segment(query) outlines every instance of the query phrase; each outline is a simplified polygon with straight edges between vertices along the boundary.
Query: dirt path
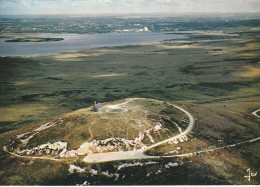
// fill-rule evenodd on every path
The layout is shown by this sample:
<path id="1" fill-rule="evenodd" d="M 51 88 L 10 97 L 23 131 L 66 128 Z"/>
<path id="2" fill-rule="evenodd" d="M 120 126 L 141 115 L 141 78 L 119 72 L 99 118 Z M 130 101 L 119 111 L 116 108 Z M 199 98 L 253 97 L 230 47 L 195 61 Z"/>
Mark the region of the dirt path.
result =
<path id="1" fill-rule="evenodd" d="M 177 135 L 170 138 L 154 144 L 144 149 L 142 149 L 131 151 L 111 152 L 103 153 L 91 154 L 86 156 L 83 160 L 84 162 L 91 163 L 97 163 L 113 161 L 120 160 L 146 159 L 151 158 L 161 158 L 182 157 L 186 157 L 205 152 L 208 152 L 220 149 L 237 146 L 238 145 L 256 141 L 260 141 L 260 137 L 255 138 L 250 140 L 238 143 L 220 147 L 216 148 L 208 149 L 200 151 L 194 152 L 175 155 L 161 156 L 153 156 L 145 155 L 144 152 L 155 147 L 159 146 L 172 140 L 177 139 L 188 134 L 192 129 L 194 125 L 194 120 L 192 116 L 189 112 L 182 108 L 176 105 L 169 103 L 165 103 L 172 106 L 180 110 L 186 114 L 189 118 L 189 124 L 185 131 Z M 4 145 L 3 150 L 8 153 L 15 156 L 24 158 L 41 159 L 51 160 L 58 161 L 62 161 L 66 159 L 60 159 L 44 157 L 24 156 L 23 156 L 7 151 L 5 146 Z M 144 98 L 132 98 L 128 100 L 119 104 L 114 105 L 110 105 L 111 108 L 111 106 L 116 108 L 129 102 L 133 100 L 142 99 L 146 99 Z M 260 109 L 256 110 L 256 111 L 252 112 L 252 114 L 258 117 L 260 117 L 257 113 Z M 153 100 L 155 99 L 151 99 L 149 100 Z"/>
<path id="2" fill-rule="evenodd" d="M 192 129 L 194 124 L 194 120 L 192 116 L 189 112 L 182 108 L 176 105 L 169 103 L 167 103 L 167 104 L 172 106 L 180 110 L 186 114 L 189 118 L 190 122 L 186 130 L 180 134 L 170 138 L 157 143 L 152 145 L 147 148 L 147 150 L 161 145 L 175 139 L 177 139 L 183 136 L 188 134 Z"/>
<path id="3" fill-rule="evenodd" d="M 194 125 L 194 120 L 192 116 L 189 112 L 182 108 L 176 105 L 170 103 L 166 103 L 177 108 L 187 114 L 190 120 L 190 122 L 186 130 L 180 134 L 168 139 L 162 141 L 157 143 L 150 146 L 146 149 L 141 149 L 134 151 L 115 152 L 101 153 L 89 155 L 84 158 L 83 161 L 90 163 L 97 163 L 113 161 L 120 160 L 142 159 L 157 158 L 164 158 L 183 157 L 187 157 L 206 152 L 210 152 L 216 150 L 232 147 L 243 144 L 258 141 L 260 140 L 260 137 L 259 137 L 242 142 L 229 145 L 216 148 L 201 150 L 203 151 L 198 151 L 194 152 L 175 155 L 163 156 L 152 156 L 146 155 L 143 153 L 147 150 L 163 144 L 168 142 L 169 141 L 176 139 L 180 137 L 188 134 L 192 129 Z M 255 111 L 251 114 L 253 114 L 258 117 L 260 117 L 256 114 L 260 109 Z"/>
<path id="4" fill-rule="evenodd" d="M 14 156 L 22 158 L 38 159 L 48 160 L 61 161 L 65 160 L 63 159 L 59 159 L 53 158 L 43 157 L 29 156 L 22 156 L 12 152 L 9 152 L 6 148 L 6 146 L 4 146 L 3 149 L 4 151 Z"/>
<path id="5" fill-rule="evenodd" d="M 208 149 L 203 150 L 189 153 L 180 154 L 176 155 L 160 156 L 153 156 L 145 155 L 144 152 L 145 150 L 128 151 L 120 152 L 113 152 L 103 153 L 93 154 L 89 155 L 82 160 L 86 162 L 89 163 L 99 163 L 112 161 L 121 160 L 133 160 L 137 159 L 162 158 L 166 158 L 183 157 L 187 157 L 195 155 L 202 153 L 210 152 L 216 150 L 222 149 L 224 148 L 235 147 L 235 146 L 247 143 L 258 141 L 260 140 L 260 137 L 258 137 L 250 140 L 238 143 L 220 147 L 216 148 Z"/>
<path id="6" fill-rule="evenodd" d="M 141 149 L 133 151 L 110 152 L 104 153 L 100 153 L 88 155 L 83 159 L 84 162 L 93 163 L 105 162 L 119 160 L 124 160 L 139 159 L 156 158 L 163 157 L 161 156 L 152 156 L 146 155 L 143 153 L 149 149 L 159 146 L 172 140 L 177 139 L 188 134 L 192 129 L 194 124 L 194 120 L 192 116 L 189 112 L 182 108 L 176 105 L 169 103 L 165 103 L 172 106 L 180 110 L 186 114 L 189 118 L 190 122 L 186 130 L 183 132 L 177 135 L 170 138 L 157 143 L 150 146 L 145 149 Z M 117 106 L 125 104 L 133 100 L 140 99 L 145 99 L 143 98 L 132 98 L 125 102 L 115 105 Z M 149 99 L 152 100 L 154 99 Z"/>
<path id="7" fill-rule="evenodd" d="M 184 157 L 194 155 L 201 153 L 210 152 L 216 150 L 222 149 L 224 148 L 235 147 L 235 146 L 251 142 L 259 141 L 260 139 L 260 137 L 256 137 L 258 138 L 251 139 L 246 141 L 233 144 L 225 146 L 215 148 L 209 149 L 207 149 L 199 151 L 188 153 L 180 154 L 176 155 L 162 156 L 163 158 L 178 157 Z"/>

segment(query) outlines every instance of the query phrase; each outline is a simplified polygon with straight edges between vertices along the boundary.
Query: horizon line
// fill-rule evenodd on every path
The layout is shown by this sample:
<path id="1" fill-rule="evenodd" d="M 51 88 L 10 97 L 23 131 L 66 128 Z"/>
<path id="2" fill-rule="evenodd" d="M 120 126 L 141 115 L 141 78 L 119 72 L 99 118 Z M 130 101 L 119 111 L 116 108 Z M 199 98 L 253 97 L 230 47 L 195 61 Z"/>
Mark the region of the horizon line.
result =
<path id="1" fill-rule="evenodd" d="M 0 16 L 15 16 L 32 15 L 155 15 L 162 14 L 162 15 L 169 14 L 175 15 L 173 14 L 187 14 L 185 15 L 194 14 L 222 14 L 220 15 L 227 14 L 260 14 L 260 12 L 173 12 L 167 12 L 159 13 L 161 12 L 147 13 L 110 13 L 102 13 L 98 12 L 100 13 L 70 13 L 66 14 L 62 13 L 50 13 L 46 14 L 42 13 L 37 13 L 19 14 L 1 14 L 0 12 Z"/>

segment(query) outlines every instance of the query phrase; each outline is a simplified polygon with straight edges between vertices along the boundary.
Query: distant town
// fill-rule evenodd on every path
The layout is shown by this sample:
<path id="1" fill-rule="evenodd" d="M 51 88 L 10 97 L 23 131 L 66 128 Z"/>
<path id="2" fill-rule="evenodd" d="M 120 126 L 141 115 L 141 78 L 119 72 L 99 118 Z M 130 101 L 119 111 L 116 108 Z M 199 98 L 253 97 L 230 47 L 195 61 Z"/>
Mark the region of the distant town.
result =
<path id="1" fill-rule="evenodd" d="M 193 29 L 202 30 L 200 29 L 214 30 L 219 25 L 225 28 L 225 23 L 231 24 L 235 27 L 243 24 L 242 18 L 238 16 L 228 16 L 222 15 L 221 17 L 213 15 L 201 17 L 191 16 L 181 16 L 169 17 L 161 16 L 139 17 L 109 16 L 105 17 L 77 16 L 48 15 L 48 16 L 41 15 L 28 16 L 24 15 L 22 16 L 0 16 L 0 33 L 76 33 L 80 34 L 87 33 L 99 33 L 122 32 L 168 32 L 185 31 Z M 246 24 L 250 24 L 256 22 L 251 18 L 255 15 L 243 15 L 243 20 L 249 19 L 252 20 Z"/>
<path id="2" fill-rule="evenodd" d="M 149 23 L 143 22 L 139 23 L 134 20 L 130 21 L 122 20 L 124 19 L 110 18 L 105 19 L 86 17 L 79 18 L 71 17 L 52 17 L 49 19 L 46 17 L 29 17 L 23 16 L 25 17 L 14 17 L 10 18 L 10 17 L 6 18 L 4 17 L 0 18 L 0 33 L 80 33 L 78 34 L 87 33 L 98 33 L 121 32 L 149 32 L 151 27 L 154 32 L 154 26 Z"/>

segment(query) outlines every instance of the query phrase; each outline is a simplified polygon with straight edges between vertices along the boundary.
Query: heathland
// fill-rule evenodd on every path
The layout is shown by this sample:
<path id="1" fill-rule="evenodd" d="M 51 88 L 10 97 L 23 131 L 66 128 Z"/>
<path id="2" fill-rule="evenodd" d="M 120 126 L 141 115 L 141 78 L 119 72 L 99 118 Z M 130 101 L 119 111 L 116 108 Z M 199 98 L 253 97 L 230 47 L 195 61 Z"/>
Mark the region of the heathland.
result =
<path id="1" fill-rule="evenodd" d="M 187 136 L 187 141 L 165 144 L 146 150 L 145 155 L 162 157 L 133 160 L 121 160 L 102 163 L 92 163 L 82 162 L 81 157 L 69 158 L 61 161 L 56 160 L 20 157 L 15 156 L 1 149 L 0 154 L 1 159 L 0 183 L 7 185 L 61 185 L 90 184 L 94 185 L 115 184 L 139 185 L 144 184 L 260 184 L 259 175 L 251 177 L 250 181 L 246 178 L 248 167 L 254 173 L 259 171 L 259 150 L 260 118 L 252 113 L 260 108 L 260 30 L 259 25 L 254 26 L 250 25 L 235 28 L 225 22 L 225 26 L 217 27 L 213 30 L 194 28 L 194 32 L 184 31 L 180 32 L 174 31 L 170 33 L 185 34 L 186 38 L 166 40 L 159 42 L 120 46 L 87 49 L 74 52 L 66 52 L 48 56 L 30 57 L 0 57 L 1 86 L 0 109 L 1 122 L 0 146 L 11 145 L 17 136 L 27 132 L 34 132 L 39 127 L 51 121 L 65 118 L 66 122 L 60 121 L 56 125 L 46 129 L 34 136 L 34 141 L 29 142 L 27 149 L 32 149 L 45 143 L 54 143 L 58 141 L 69 142 L 68 150 L 77 150 L 82 143 L 120 137 L 133 140 L 139 136 L 139 131 L 144 131 L 155 126 L 161 120 L 162 125 L 168 124 L 167 119 L 160 119 L 152 113 L 158 113 L 162 116 L 172 116 L 169 119 L 178 124 L 187 124 L 189 119 L 177 110 L 173 111 L 166 107 L 164 102 L 173 103 L 188 111 L 194 118 L 195 124 L 192 130 Z M 113 105 L 124 102 L 126 98 L 145 98 L 159 100 L 155 103 L 158 109 L 151 109 L 148 104 L 134 103 L 139 106 L 149 106 L 136 112 L 122 113 L 116 116 L 112 113 L 87 115 L 83 108 L 91 107 L 94 101 L 101 102 L 105 105 Z M 178 128 L 170 129 L 171 134 L 150 134 L 155 143 L 175 135 Z M 147 126 L 138 126 L 138 121 L 144 121 L 145 111 L 152 111 L 147 119 Z M 191 156 L 175 157 L 163 157 L 178 154 L 195 153 Z M 56 154 L 48 151 L 43 154 L 52 159 Z M 153 145 L 147 134 L 146 146 Z M 132 149 L 123 147 L 121 151 L 132 150 Z M 128 123 L 131 128 L 127 132 Z M 27 155 L 26 151 L 19 155 Z M 126 118 L 125 124 L 120 123 Z M 100 127 L 102 120 L 105 125 Z M 137 149 L 143 146 L 137 145 Z M 258 138 L 256 141 L 249 141 Z M 204 151 L 210 149 L 214 151 Z"/>

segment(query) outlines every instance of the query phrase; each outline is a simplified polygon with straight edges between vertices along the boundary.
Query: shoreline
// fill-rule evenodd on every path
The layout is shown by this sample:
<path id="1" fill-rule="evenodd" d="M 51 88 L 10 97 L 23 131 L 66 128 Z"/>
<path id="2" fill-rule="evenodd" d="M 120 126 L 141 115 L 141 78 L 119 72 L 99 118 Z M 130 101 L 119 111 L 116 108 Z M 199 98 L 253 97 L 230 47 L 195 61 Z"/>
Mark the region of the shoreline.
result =
<path id="1" fill-rule="evenodd" d="M 109 33 L 100 33 L 88 34 L 66 33 L 39 33 L 37 36 L 37 33 L 33 33 L 38 37 L 49 38 L 53 38 L 60 37 L 64 39 L 51 44 L 49 44 L 50 42 L 5 42 L 0 41 L 0 47 L 2 47 L 2 51 L 9 53 L 10 50 L 14 50 L 13 54 L 2 55 L 0 54 L 1 57 L 41 57 L 55 55 L 63 53 L 70 53 L 77 52 L 82 50 L 91 49 L 96 49 L 110 47 L 114 47 L 140 45 L 145 45 L 163 41 L 167 40 L 187 38 L 185 34 L 180 35 L 178 34 L 170 35 L 160 32 L 130 32 L 122 33 L 113 32 Z M 15 43 L 13 47 L 10 43 Z M 31 36 L 25 34 L 27 37 Z M 14 53 L 19 53 L 17 55 Z"/>
<path id="2" fill-rule="evenodd" d="M 76 53 L 81 53 L 86 51 L 87 50 L 95 50 L 106 49 L 110 49 L 116 47 L 130 47 L 139 46 L 152 45 L 161 44 L 159 43 L 164 41 L 162 40 L 163 41 L 150 42 L 146 43 L 132 44 L 126 44 L 122 45 L 106 46 L 98 47 L 86 48 L 82 49 L 73 51 L 66 51 L 53 54 L 39 55 L 38 54 L 30 56 L 23 55 L 13 56 L 0 56 L 0 58 L 30 58 L 47 57 L 54 57 L 58 55 L 64 55 Z M 12 42 L 15 43 L 19 43 L 17 42 Z"/>

